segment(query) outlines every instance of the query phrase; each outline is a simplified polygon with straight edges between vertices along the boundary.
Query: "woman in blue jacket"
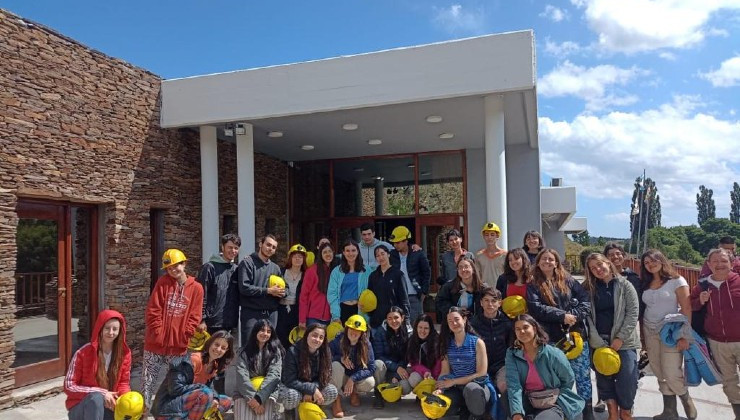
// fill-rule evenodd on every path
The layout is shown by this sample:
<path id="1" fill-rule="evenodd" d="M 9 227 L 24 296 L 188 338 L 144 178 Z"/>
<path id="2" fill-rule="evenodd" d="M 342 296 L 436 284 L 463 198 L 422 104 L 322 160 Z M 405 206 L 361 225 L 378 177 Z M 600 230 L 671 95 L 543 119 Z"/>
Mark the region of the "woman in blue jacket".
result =
<path id="1" fill-rule="evenodd" d="M 593 420 L 592 399 L 592 386 L 590 378 L 590 360 L 589 347 L 587 342 L 588 332 L 586 325 L 586 320 L 590 313 L 591 307 L 589 296 L 583 288 L 562 266 L 560 257 L 555 249 L 545 248 L 536 257 L 531 281 L 527 290 L 527 304 L 530 315 L 539 322 L 548 334 L 551 343 L 556 343 L 564 337 L 567 331 L 579 333 L 583 339 L 583 351 L 574 359 L 570 360 L 571 366 L 575 376 L 576 386 L 578 393 L 586 402 L 583 412 L 583 420 Z"/>
<path id="2" fill-rule="evenodd" d="M 411 392 L 411 386 L 408 381 L 409 376 L 411 372 L 408 367 L 407 352 L 412 330 L 405 317 L 404 311 L 399 306 L 392 306 L 387 312 L 386 319 L 381 326 L 373 331 L 372 342 L 376 360 L 375 378 L 377 384 L 388 382 L 400 382 L 403 396 Z M 381 409 L 384 404 L 382 399 L 376 399 L 376 407 Z"/>
<path id="3" fill-rule="evenodd" d="M 516 337 L 513 347 L 507 351 L 505 365 L 508 388 L 509 407 L 512 420 L 523 420 L 533 414 L 534 420 L 553 420 L 574 419 L 580 414 L 584 406 L 584 400 L 572 390 L 574 382 L 574 375 L 569 362 L 562 351 L 548 344 L 549 337 L 543 327 L 530 315 L 524 314 L 515 318 L 514 328 Z M 538 408 L 533 407 L 531 399 L 537 400 L 532 393 L 539 392 L 546 394 L 556 391 L 558 395 L 553 405 L 544 404 Z"/>
<path id="4" fill-rule="evenodd" d="M 344 244 L 342 248 L 342 254 L 340 265 L 334 268 L 331 273 L 327 290 L 327 297 L 330 307 L 332 321 L 340 320 L 344 324 L 349 317 L 359 313 L 358 302 L 359 296 L 367 287 L 370 270 L 366 269 L 360 252 L 358 243 L 352 239 L 348 239 Z"/>

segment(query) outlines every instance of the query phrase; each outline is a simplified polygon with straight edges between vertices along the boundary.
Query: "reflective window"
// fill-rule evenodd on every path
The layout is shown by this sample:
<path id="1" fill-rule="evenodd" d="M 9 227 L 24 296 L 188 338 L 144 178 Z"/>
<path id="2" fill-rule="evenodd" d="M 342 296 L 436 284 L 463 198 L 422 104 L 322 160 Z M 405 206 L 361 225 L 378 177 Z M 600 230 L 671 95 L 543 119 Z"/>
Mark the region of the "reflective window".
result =
<path id="1" fill-rule="evenodd" d="M 463 213 L 464 207 L 464 193 L 462 155 L 458 153 L 452 154 L 440 154 L 420 155 L 418 159 L 419 163 L 419 214 Z"/>
<path id="2" fill-rule="evenodd" d="M 413 215 L 415 202 L 414 185 L 414 161 L 412 156 L 396 158 L 384 158 L 353 160 L 342 160 L 334 162 L 335 217 L 349 216 L 386 216 Z"/>

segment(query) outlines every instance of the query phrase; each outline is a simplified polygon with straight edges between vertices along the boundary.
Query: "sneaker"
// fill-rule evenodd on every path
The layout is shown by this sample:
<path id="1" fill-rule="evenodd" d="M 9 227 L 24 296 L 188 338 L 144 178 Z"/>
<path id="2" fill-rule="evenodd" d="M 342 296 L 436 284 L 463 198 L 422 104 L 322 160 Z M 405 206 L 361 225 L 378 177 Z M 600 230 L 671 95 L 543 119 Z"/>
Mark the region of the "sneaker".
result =
<path id="1" fill-rule="evenodd" d="M 593 411 L 600 413 L 604 412 L 606 409 L 606 407 L 605 402 L 599 399 L 593 407 Z"/>

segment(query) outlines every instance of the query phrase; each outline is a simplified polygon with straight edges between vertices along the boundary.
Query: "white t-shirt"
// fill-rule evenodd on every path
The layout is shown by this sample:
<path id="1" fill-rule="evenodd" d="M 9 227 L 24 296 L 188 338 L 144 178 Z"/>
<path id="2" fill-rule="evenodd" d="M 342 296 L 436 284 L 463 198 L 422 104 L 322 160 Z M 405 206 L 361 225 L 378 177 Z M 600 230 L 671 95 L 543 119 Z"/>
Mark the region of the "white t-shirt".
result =
<path id="1" fill-rule="evenodd" d="M 649 288 L 645 289 L 642 296 L 642 300 L 646 305 L 644 316 L 645 321 L 655 324 L 663 321 L 666 315 L 679 313 L 679 306 L 675 290 L 680 287 L 684 286 L 688 287 L 688 283 L 683 277 L 679 276 L 678 278 L 671 279 L 667 281 L 659 288 L 654 290 Z"/>
<path id="2" fill-rule="evenodd" d="M 103 352 L 105 364 L 105 369 L 107 372 L 110 366 L 111 358 L 111 352 Z"/>

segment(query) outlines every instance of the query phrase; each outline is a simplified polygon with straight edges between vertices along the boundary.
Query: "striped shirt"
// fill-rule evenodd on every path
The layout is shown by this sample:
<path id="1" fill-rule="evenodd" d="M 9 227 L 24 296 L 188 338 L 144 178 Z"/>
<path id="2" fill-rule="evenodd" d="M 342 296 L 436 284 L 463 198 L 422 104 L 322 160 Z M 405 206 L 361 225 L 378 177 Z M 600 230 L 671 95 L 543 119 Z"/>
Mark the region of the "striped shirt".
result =
<path id="1" fill-rule="evenodd" d="M 450 340 L 450 342 L 447 355 L 451 371 L 450 374 L 453 378 L 459 378 L 475 374 L 477 370 L 476 367 L 476 345 L 478 338 L 477 336 L 470 334 L 466 334 L 462 346 L 458 347 L 455 342 L 454 337 Z"/>

